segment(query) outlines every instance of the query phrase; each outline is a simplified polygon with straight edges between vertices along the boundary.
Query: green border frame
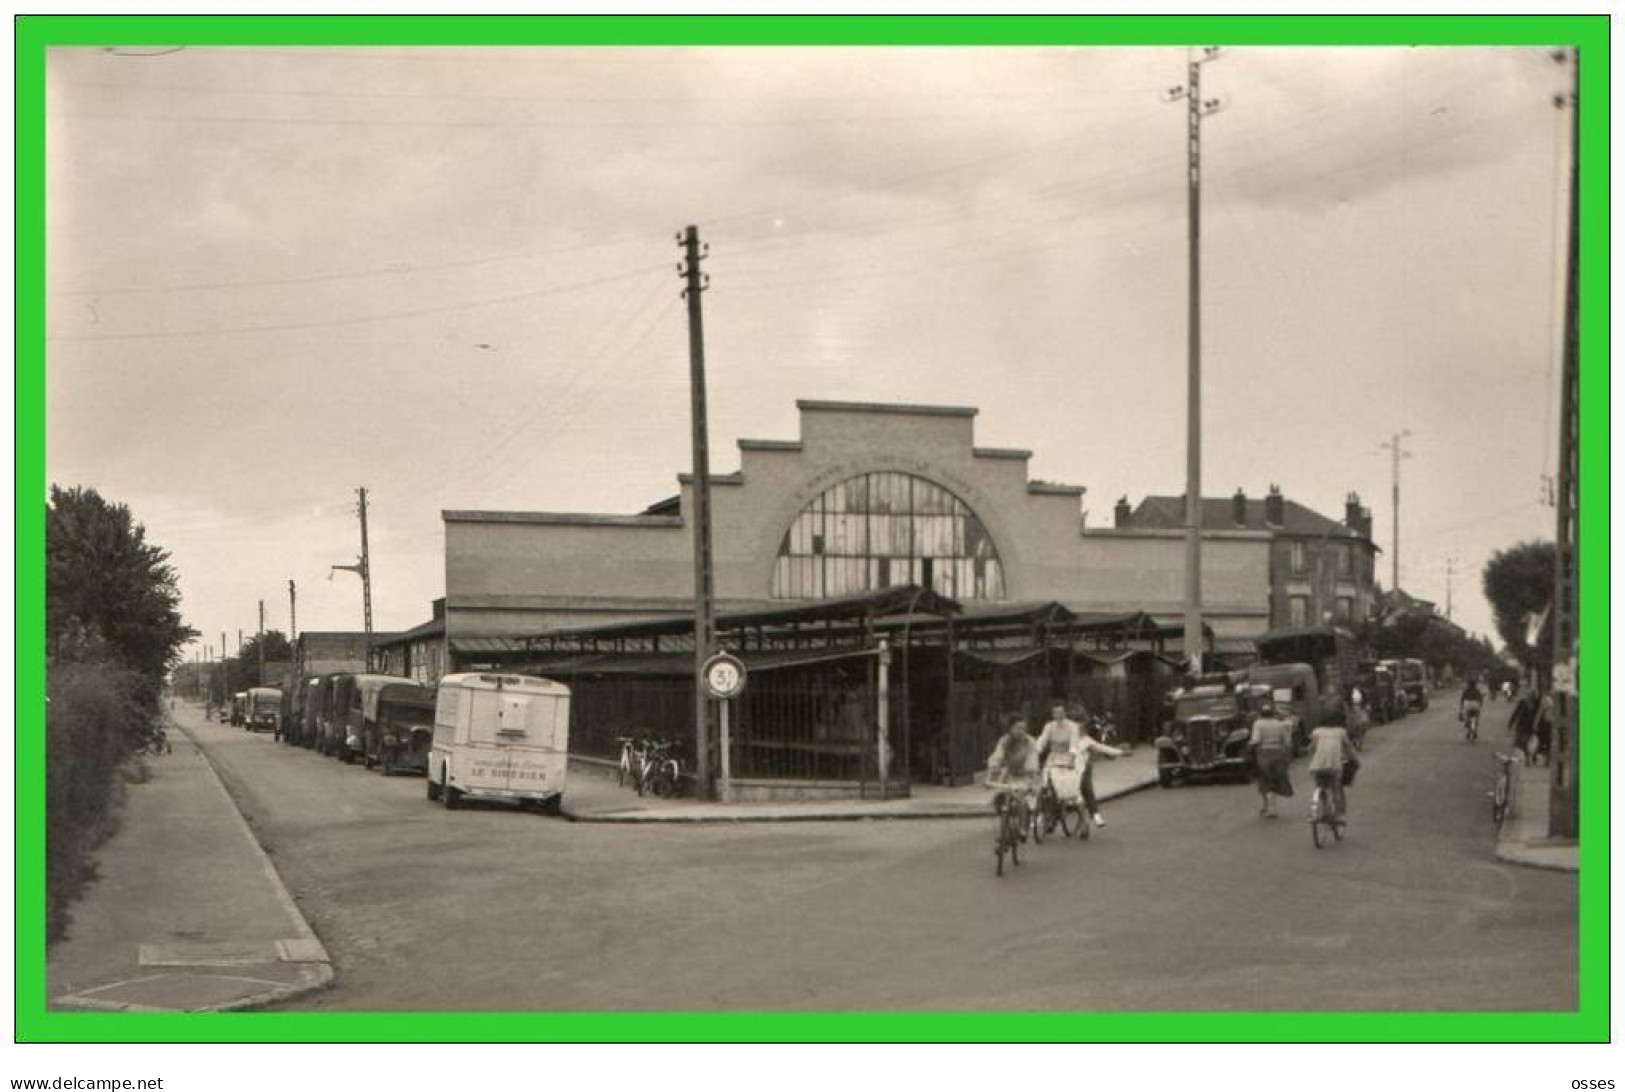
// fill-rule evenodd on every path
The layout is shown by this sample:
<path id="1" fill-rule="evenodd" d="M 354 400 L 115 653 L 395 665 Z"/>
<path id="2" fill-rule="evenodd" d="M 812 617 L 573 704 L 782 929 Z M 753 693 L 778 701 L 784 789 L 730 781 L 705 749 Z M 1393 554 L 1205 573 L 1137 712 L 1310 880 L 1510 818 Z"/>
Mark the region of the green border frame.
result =
<path id="1" fill-rule="evenodd" d="M 1568 16 L 22 16 L 16 20 L 16 498 L 16 1038 L 32 1042 L 933 1041 L 1301 1042 L 1607 1041 L 1609 1033 L 1608 428 L 1609 19 L 1607 15 Z M 1579 877 L 1579 1009 L 1572 1013 L 1100 1013 L 1082 1026 L 1069 1014 L 671 1013 L 298 1013 L 152 1014 L 51 1013 L 46 1010 L 44 931 L 44 596 L 45 396 L 44 61 L 47 48 L 180 44 L 221 46 L 640 45 L 1054 46 L 1059 45 L 1404 45 L 1579 46 L 1583 51 L 1582 85 L 1580 461 L 1581 529 L 1579 556 L 1587 609 L 1581 615 L 1581 861 Z"/>

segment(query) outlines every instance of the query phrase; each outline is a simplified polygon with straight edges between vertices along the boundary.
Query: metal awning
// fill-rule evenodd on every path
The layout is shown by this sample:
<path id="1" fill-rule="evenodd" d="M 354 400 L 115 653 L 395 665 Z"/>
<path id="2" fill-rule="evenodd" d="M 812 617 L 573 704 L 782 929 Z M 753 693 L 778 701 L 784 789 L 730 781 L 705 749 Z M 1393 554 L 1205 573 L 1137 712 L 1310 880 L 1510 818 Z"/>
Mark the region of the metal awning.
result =
<path id="1" fill-rule="evenodd" d="M 556 677 L 579 675 L 657 677 L 690 679 L 694 676 L 695 666 L 693 652 L 641 653 L 572 654 L 528 660 L 515 666 L 522 671 Z M 757 673 L 845 660 L 858 660 L 875 655 L 872 650 L 830 650 L 810 649 L 734 652 L 745 664 L 748 671 Z"/>
<path id="2" fill-rule="evenodd" d="M 511 637 L 479 636 L 450 637 L 449 646 L 453 652 L 469 654 L 511 653 L 526 651 L 522 639 Z"/>

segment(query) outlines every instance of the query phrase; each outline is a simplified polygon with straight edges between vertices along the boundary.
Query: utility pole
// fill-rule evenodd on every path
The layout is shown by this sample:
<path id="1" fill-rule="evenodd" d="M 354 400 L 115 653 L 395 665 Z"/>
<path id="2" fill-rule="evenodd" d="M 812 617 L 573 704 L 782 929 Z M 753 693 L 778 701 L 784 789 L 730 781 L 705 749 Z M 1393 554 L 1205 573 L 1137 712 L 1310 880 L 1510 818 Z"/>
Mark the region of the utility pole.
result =
<path id="1" fill-rule="evenodd" d="M 1454 567 L 1457 559 L 1454 556 L 1447 558 L 1447 569 L 1446 573 L 1447 581 L 1446 620 L 1453 619 L 1453 585 Z"/>
<path id="2" fill-rule="evenodd" d="M 1207 47 L 1189 55 L 1186 85 L 1168 90 L 1164 101 L 1185 101 L 1187 107 L 1188 257 L 1188 367 L 1187 390 L 1186 549 L 1184 647 L 1195 671 L 1200 672 L 1203 658 L 1201 563 L 1202 498 L 1201 493 L 1201 370 L 1200 245 L 1201 179 L 1200 156 L 1201 120 L 1222 108 L 1219 99 L 1202 99 L 1200 83 L 1201 65 L 1220 56 L 1217 47 Z"/>
<path id="3" fill-rule="evenodd" d="M 265 686 L 265 661 L 264 600 L 260 599 L 258 604 L 259 619 L 257 641 L 258 664 L 257 685 Z"/>
<path id="4" fill-rule="evenodd" d="M 689 335 L 693 464 L 694 598 L 694 707 L 696 767 L 699 794 L 711 794 L 710 727 L 710 705 L 702 669 L 712 652 L 714 641 L 714 598 L 707 415 L 701 294 L 709 285 L 709 276 L 702 273 L 701 263 L 708 255 L 708 247 L 701 246 L 697 226 L 690 225 L 678 237 L 685 259 L 677 268 L 686 283 L 681 293 L 687 304 Z"/>
<path id="5" fill-rule="evenodd" d="M 1579 201 L 1580 115 L 1579 50 L 1558 53 L 1554 59 L 1571 63 L 1572 91 L 1554 98 L 1555 107 L 1571 109 L 1571 156 L 1562 373 L 1562 392 L 1556 497 L 1555 580 L 1552 633 L 1554 742 L 1549 811 L 1549 834 L 1554 837 L 1579 838 L 1579 733 L 1577 659 L 1579 612 L 1577 553 L 1579 510 L 1579 409 L 1578 405 L 1580 230 Z"/>
<path id="6" fill-rule="evenodd" d="M 1411 430 L 1405 429 L 1392 435 L 1390 440 L 1382 442 L 1379 447 L 1390 451 L 1392 455 L 1392 507 L 1393 511 L 1392 538 L 1392 582 L 1391 591 L 1398 592 L 1400 585 L 1400 460 L 1413 457 L 1409 451 L 1404 450 L 1404 440 L 1412 435 Z"/>
<path id="7" fill-rule="evenodd" d="M 222 663 L 222 679 L 223 701 L 229 704 L 232 691 L 230 686 L 229 661 L 224 651 L 227 647 L 226 638 L 227 634 L 223 631 L 221 635 Z M 240 634 L 239 630 L 239 655 L 241 647 Z"/>
<path id="8" fill-rule="evenodd" d="M 290 629 L 288 635 L 290 646 L 297 636 L 296 611 L 296 588 L 294 579 L 288 579 L 288 589 L 290 605 Z"/>
<path id="9" fill-rule="evenodd" d="M 361 553 L 356 564 L 330 565 L 330 580 L 332 571 L 344 571 L 353 572 L 360 576 L 362 582 L 364 617 L 364 663 L 368 671 L 372 670 L 373 628 L 370 577 L 370 556 L 368 542 L 367 509 L 367 491 L 365 487 L 358 488 L 361 543 Z"/>

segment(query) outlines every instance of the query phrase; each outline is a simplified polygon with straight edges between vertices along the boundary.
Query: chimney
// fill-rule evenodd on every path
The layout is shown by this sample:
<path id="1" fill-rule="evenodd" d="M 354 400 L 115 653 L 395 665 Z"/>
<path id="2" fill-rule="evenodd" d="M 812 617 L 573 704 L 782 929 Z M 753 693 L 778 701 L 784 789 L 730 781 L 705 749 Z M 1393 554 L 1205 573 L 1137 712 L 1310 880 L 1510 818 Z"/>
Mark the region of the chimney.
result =
<path id="1" fill-rule="evenodd" d="M 1132 518 L 1131 509 L 1125 495 L 1119 498 L 1114 507 L 1114 520 L 1116 528 L 1125 528 L 1130 526 Z"/>
<path id="2" fill-rule="evenodd" d="M 1245 526 L 1247 522 L 1247 498 L 1242 489 L 1238 487 L 1232 499 L 1233 515 L 1233 520 L 1237 526 Z"/>
<path id="3" fill-rule="evenodd" d="M 1345 525 L 1362 537 L 1370 538 L 1370 513 L 1361 506 L 1359 495 L 1355 492 L 1350 492 L 1346 498 L 1346 504 Z"/>
<path id="4" fill-rule="evenodd" d="M 1265 499 L 1265 521 L 1267 525 L 1274 527 L 1280 527 L 1284 525 L 1284 498 L 1278 485 L 1272 483 Z"/>

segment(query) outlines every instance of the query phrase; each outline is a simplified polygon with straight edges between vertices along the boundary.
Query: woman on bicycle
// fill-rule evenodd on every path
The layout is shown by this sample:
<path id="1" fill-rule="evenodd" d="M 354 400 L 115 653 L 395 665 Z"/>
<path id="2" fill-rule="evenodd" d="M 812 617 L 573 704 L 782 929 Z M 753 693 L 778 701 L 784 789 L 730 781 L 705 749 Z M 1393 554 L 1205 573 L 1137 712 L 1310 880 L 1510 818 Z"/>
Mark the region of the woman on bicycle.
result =
<path id="1" fill-rule="evenodd" d="M 1345 727 L 1336 725 L 1321 725 L 1310 734 L 1311 750 L 1308 767 L 1317 787 L 1329 789 L 1333 803 L 1336 819 L 1341 820 L 1346 817 L 1347 803 L 1344 782 L 1346 767 L 1358 768 L 1359 760 Z"/>
<path id="2" fill-rule="evenodd" d="M 1074 705 L 1069 709 L 1062 701 L 1054 701 L 1051 708 L 1051 720 L 1046 724 L 1037 741 L 1038 753 L 1047 765 L 1049 755 L 1063 753 L 1074 755 L 1074 764 L 1080 767 L 1080 788 L 1092 822 L 1096 827 L 1103 827 L 1106 823 L 1100 812 L 1093 784 L 1091 758 L 1097 754 L 1113 758 L 1122 756 L 1125 752 L 1096 740 L 1084 730 L 1083 725 L 1089 721 L 1087 710 L 1082 705 Z"/>
<path id="3" fill-rule="evenodd" d="M 1469 679 L 1461 694 L 1458 718 L 1465 726 L 1469 738 L 1476 737 L 1477 727 L 1483 704 L 1483 693 L 1475 677 Z"/>

